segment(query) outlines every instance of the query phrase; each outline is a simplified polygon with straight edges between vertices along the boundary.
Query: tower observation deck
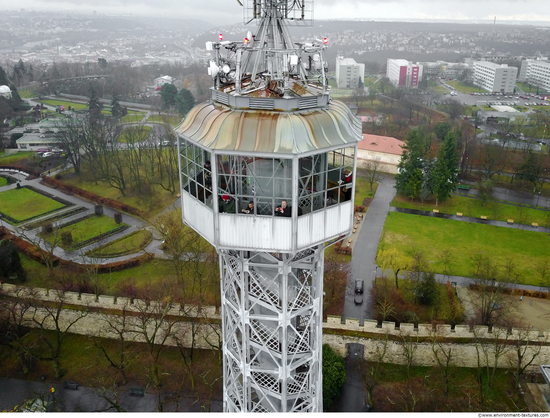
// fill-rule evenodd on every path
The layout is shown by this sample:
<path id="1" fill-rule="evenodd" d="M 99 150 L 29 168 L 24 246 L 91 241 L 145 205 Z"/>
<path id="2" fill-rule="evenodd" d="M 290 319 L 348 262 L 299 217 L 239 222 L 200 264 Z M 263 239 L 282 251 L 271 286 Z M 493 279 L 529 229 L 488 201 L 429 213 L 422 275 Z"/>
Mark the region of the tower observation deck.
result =
<path id="1" fill-rule="evenodd" d="M 250 0 L 244 5 L 245 15 L 258 22 L 256 32 L 239 41 L 218 40 L 205 45 L 211 54 L 208 72 L 213 80 L 210 100 L 194 107 L 176 129 L 180 167 L 182 220 L 216 247 L 220 263 L 223 342 L 224 410 L 230 412 L 322 412 L 322 325 L 324 248 L 351 233 L 353 222 L 357 143 L 362 139 L 360 122 L 343 103 L 331 99 L 326 75 L 327 64 L 323 57 L 327 39 L 293 44 L 288 29 L 288 25 L 311 23 L 312 4 L 300 0 Z"/>

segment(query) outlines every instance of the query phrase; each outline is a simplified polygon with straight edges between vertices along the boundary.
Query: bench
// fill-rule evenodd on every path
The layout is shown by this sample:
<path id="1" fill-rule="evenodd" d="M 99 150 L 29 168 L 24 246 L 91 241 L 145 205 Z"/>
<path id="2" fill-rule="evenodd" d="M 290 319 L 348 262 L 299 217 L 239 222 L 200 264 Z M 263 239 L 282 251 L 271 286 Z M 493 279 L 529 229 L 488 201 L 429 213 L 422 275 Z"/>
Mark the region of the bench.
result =
<path id="1" fill-rule="evenodd" d="M 538 223 L 534 222 L 532 224 L 533 229 L 534 228 L 538 228 Z"/>
<path id="2" fill-rule="evenodd" d="M 507 219 L 507 223 L 509 224 L 513 224 L 514 222 L 514 220 L 512 219 Z"/>
<path id="3" fill-rule="evenodd" d="M 131 388 L 130 391 L 130 396 L 144 397 L 144 389 L 138 388 Z"/>
<path id="4" fill-rule="evenodd" d="M 469 185 L 459 184 L 457 187 L 457 189 L 462 190 L 466 190 L 466 191 L 470 190 L 470 186 Z"/>
<path id="5" fill-rule="evenodd" d="M 460 217 L 464 216 L 463 215 L 461 212 L 457 212 L 457 216 Z"/>
<path id="6" fill-rule="evenodd" d="M 482 215 L 480 218 L 483 220 L 487 220 L 488 219 L 487 216 Z"/>
<path id="7" fill-rule="evenodd" d="M 437 209 L 433 209 L 433 213 L 439 213 L 439 210 Z"/>

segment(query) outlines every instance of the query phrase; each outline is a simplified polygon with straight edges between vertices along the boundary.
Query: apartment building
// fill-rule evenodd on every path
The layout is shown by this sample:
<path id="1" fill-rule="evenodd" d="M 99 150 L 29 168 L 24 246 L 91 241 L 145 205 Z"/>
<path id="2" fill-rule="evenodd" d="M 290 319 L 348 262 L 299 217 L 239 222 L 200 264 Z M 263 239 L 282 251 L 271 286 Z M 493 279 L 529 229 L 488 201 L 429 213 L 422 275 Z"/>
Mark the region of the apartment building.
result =
<path id="1" fill-rule="evenodd" d="M 473 77 L 474 83 L 489 92 L 514 93 L 515 86 L 518 70 L 516 67 L 510 67 L 505 64 L 498 64 L 487 61 L 476 61 L 474 64 L 474 70 Z"/>
<path id="2" fill-rule="evenodd" d="M 529 59 L 522 61 L 520 72 L 520 74 L 518 78 L 520 81 L 528 83 L 535 86 L 541 87 L 547 90 L 550 90 L 550 62 L 546 61 Z"/>
<path id="3" fill-rule="evenodd" d="M 362 63 L 357 63 L 354 59 L 350 58 L 344 58 L 341 56 L 337 56 L 336 63 L 336 80 L 338 88 L 357 88 L 360 80 L 364 81 L 365 71 L 365 65 Z"/>
<path id="4" fill-rule="evenodd" d="M 411 88 L 417 88 L 419 83 L 422 79 L 423 70 L 423 66 L 417 63 L 416 64 L 402 59 L 387 59 L 387 70 L 386 75 L 391 83 L 396 87 Z"/>

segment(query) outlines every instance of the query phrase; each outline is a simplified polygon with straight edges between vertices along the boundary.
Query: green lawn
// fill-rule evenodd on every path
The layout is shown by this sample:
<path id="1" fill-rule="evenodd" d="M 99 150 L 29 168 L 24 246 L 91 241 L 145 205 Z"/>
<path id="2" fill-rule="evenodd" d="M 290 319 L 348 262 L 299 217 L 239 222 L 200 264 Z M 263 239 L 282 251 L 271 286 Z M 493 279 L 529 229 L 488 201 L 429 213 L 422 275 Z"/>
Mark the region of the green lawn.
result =
<path id="1" fill-rule="evenodd" d="M 72 246 L 88 240 L 104 233 L 125 225 L 124 223 L 117 225 L 112 217 L 104 215 L 102 216 L 93 216 L 75 224 L 70 225 L 63 228 L 59 231 L 59 236 L 69 230 L 72 234 Z M 51 242 L 55 238 L 54 233 L 44 237 L 44 238 Z M 62 244 L 58 246 L 64 247 Z"/>
<path id="2" fill-rule="evenodd" d="M 151 232 L 144 230 L 138 230 L 140 231 L 135 231 L 125 236 L 100 247 L 88 253 L 87 255 L 97 257 L 115 257 L 127 254 L 133 254 L 145 248 L 150 243 L 153 238 Z"/>
<path id="3" fill-rule="evenodd" d="M 80 103 L 61 100 L 47 99 L 43 99 L 45 100 L 40 100 L 37 102 L 43 103 L 47 105 L 54 106 L 58 106 L 56 105 L 64 106 L 67 110 L 69 106 L 74 109 L 79 110 L 88 109 L 88 105 L 86 104 Z"/>
<path id="4" fill-rule="evenodd" d="M 474 116 L 474 115 L 479 109 L 477 105 L 464 105 L 465 115 L 468 116 Z"/>
<path id="5" fill-rule="evenodd" d="M 155 184 L 151 185 L 154 197 L 149 205 L 144 205 L 142 197 L 128 189 L 125 196 L 117 189 L 111 186 L 106 182 L 87 180 L 85 175 L 75 176 L 73 168 L 63 174 L 63 182 L 91 192 L 100 196 L 112 199 L 117 200 L 130 206 L 141 209 L 149 216 L 155 215 L 176 201 L 176 196 L 163 188 L 159 185 Z"/>
<path id="6" fill-rule="evenodd" d="M 147 120 L 148 122 L 163 123 L 168 123 L 174 126 L 178 125 L 183 119 L 181 116 L 173 115 L 151 115 Z"/>
<path id="7" fill-rule="evenodd" d="M 445 88 L 436 82 L 432 80 L 428 80 L 428 88 L 437 94 L 443 94 L 446 90 Z"/>
<path id="8" fill-rule="evenodd" d="M 129 143 L 142 142 L 146 140 L 153 128 L 149 126 L 132 126 L 126 128 L 120 135 L 117 140 L 122 143 Z"/>
<path id="9" fill-rule="evenodd" d="M 364 178 L 358 175 L 356 178 L 356 183 L 355 196 L 354 201 L 356 205 L 362 205 L 362 203 L 365 198 L 373 198 L 378 186 L 378 182 L 373 184 L 372 192 L 370 189 L 370 185 L 368 181 Z"/>
<path id="10" fill-rule="evenodd" d="M 376 77 L 365 77 L 364 81 L 364 85 L 367 86 L 369 86 L 374 83 L 377 79 Z"/>
<path id="11" fill-rule="evenodd" d="M 480 87 L 469 85 L 456 80 L 452 80 L 454 81 L 446 81 L 447 84 L 453 87 L 457 90 L 463 93 L 467 93 L 468 94 L 472 92 L 479 92 L 483 90 Z"/>
<path id="12" fill-rule="evenodd" d="M 496 110 L 491 107 L 492 106 L 485 105 L 481 105 L 481 108 L 487 111 L 494 111 Z"/>
<path id="13" fill-rule="evenodd" d="M 516 82 L 516 86 L 520 87 L 525 93 L 535 93 L 537 92 L 537 88 L 536 86 L 532 86 L 524 83 L 518 82 Z M 539 93 L 540 94 L 544 94 L 548 93 L 545 89 L 541 88 L 538 89 Z"/>
<path id="14" fill-rule="evenodd" d="M 392 201 L 391 206 L 428 211 L 437 209 L 442 213 L 455 214 L 459 212 L 466 216 L 479 218 L 482 216 L 486 216 L 490 219 L 505 221 L 512 219 L 517 223 L 530 224 L 535 222 L 542 226 L 550 222 L 550 212 L 541 210 L 522 207 L 496 202 L 489 202 L 483 207 L 481 200 L 477 199 L 460 196 L 453 196 L 435 206 L 435 202 L 429 202 L 425 203 L 417 202 L 401 196 L 398 196 Z"/>
<path id="15" fill-rule="evenodd" d="M 32 157 L 36 154 L 34 151 L 21 151 L 16 153 L 8 155 L 4 155 L 0 157 L 0 165 L 13 165 L 24 159 Z"/>
<path id="16" fill-rule="evenodd" d="M 134 123 L 142 121 L 144 114 L 140 113 L 138 114 L 129 114 L 125 116 L 123 116 L 120 120 L 121 123 Z"/>
<path id="17" fill-rule="evenodd" d="M 448 266 L 450 274 L 460 276 L 471 277 L 473 268 L 472 256 L 481 252 L 502 266 L 508 259 L 517 264 L 517 272 L 520 276 L 520 283 L 532 285 L 538 285 L 540 281 L 539 276 L 535 269 L 535 265 L 548 259 L 548 248 L 550 248 L 550 236 L 543 233 L 506 228 L 487 225 L 390 212 L 386 221 L 382 238 L 379 249 L 392 247 L 405 254 L 421 250 L 432 263 L 432 267 L 436 273 L 444 273 L 444 265 L 440 261 L 438 255 L 442 250 L 450 250 L 452 254 L 452 263 Z"/>
<path id="18" fill-rule="evenodd" d="M 58 202 L 26 188 L 14 189 L 6 191 L 0 193 L 0 212 L 20 222 L 40 215 L 46 213 L 65 207 L 63 203 Z"/>
<path id="19" fill-rule="evenodd" d="M 6 186 L 8 184 L 8 180 L 4 177 L 0 177 L 0 187 Z"/>

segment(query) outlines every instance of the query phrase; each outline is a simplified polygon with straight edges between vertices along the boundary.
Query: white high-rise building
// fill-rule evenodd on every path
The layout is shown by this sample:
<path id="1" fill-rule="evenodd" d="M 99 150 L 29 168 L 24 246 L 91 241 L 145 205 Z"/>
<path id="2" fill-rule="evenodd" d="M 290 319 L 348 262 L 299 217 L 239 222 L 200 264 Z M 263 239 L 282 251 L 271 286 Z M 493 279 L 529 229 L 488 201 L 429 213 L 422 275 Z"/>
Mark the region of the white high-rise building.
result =
<path id="1" fill-rule="evenodd" d="M 541 87 L 547 90 L 550 90 L 550 62 L 546 61 L 538 60 L 523 60 L 520 72 L 519 80 L 525 82 L 534 86 Z"/>
<path id="2" fill-rule="evenodd" d="M 350 58 L 343 58 L 342 56 L 338 56 L 336 60 L 336 79 L 338 88 L 357 88 L 358 86 L 359 80 L 364 80 L 365 72 L 365 65 L 362 63 L 357 63 L 354 59 Z"/>
<path id="3" fill-rule="evenodd" d="M 474 68 L 473 79 L 475 84 L 490 92 L 514 93 L 518 70 L 516 67 L 510 67 L 505 64 L 498 64 L 486 61 L 478 61 L 474 63 Z"/>
<path id="4" fill-rule="evenodd" d="M 411 88 L 417 88 L 419 83 L 422 79 L 423 67 L 422 65 L 413 63 L 403 59 L 387 59 L 387 70 L 386 75 L 391 83 L 396 87 Z"/>

